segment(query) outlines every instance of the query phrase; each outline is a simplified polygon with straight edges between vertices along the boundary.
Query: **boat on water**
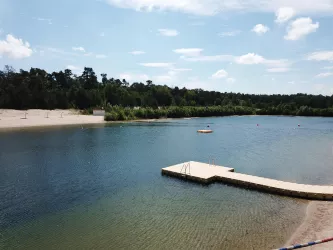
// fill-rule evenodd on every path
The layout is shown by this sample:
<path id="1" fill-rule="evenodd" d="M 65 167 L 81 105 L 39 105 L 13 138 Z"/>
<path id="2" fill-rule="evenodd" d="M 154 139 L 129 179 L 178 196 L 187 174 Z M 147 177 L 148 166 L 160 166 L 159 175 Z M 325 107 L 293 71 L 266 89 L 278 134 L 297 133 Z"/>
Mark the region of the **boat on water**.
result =
<path id="1" fill-rule="evenodd" d="M 201 133 L 213 133 L 213 130 L 199 130 L 196 132 Z"/>

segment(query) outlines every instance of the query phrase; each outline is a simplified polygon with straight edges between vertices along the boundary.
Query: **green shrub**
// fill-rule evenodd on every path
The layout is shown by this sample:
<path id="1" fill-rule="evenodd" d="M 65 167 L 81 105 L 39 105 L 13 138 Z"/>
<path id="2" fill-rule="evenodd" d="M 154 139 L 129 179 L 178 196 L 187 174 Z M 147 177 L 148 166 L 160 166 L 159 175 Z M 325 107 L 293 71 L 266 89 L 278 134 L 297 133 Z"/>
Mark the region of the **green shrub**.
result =
<path id="1" fill-rule="evenodd" d="M 108 106 L 107 109 L 108 111 L 105 116 L 105 120 L 110 121 L 121 121 L 139 119 L 149 119 L 172 118 L 197 117 L 226 116 L 235 115 L 271 114 L 274 114 L 280 111 L 276 109 L 272 109 L 264 110 L 266 109 L 257 110 L 251 107 L 237 106 L 228 106 L 211 106 L 207 107 L 193 106 L 174 106 L 166 107 L 158 109 L 154 109 L 150 107 L 135 109 L 128 107 L 124 108 L 120 106 Z M 330 112 L 326 111 L 328 112 L 321 114 L 326 115 Z M 292 112 L 286 112 L 286 114 L 292 114 Z"/>
<path id="2" fill-rule="evenodd" d="M 110 111 L 110 112 L 105 114 L 104 120 L 107 121 L 117 121 L 119 120 L 119 116 L 118 113 L 114 112 L 115 111 Z"/>

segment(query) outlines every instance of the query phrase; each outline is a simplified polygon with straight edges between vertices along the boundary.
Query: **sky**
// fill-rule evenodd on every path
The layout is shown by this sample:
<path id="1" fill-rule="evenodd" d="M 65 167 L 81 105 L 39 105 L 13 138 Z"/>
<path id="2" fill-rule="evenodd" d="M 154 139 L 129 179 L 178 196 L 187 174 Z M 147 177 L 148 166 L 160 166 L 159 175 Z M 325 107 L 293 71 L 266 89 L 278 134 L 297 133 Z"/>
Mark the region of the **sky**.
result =
<path id="1" fill-rule="evenodd" d="M 156 84 L 218 91 L 263 94 L 288 94 L 301 93 L 333 95 L 333 0 L 99 0 L 0 0 L 0 69 L 9 64 L 17 70 L 21 69 L 28 70 L 32 67 L 42 68 L 50 72 L 69 69 L 80 76 L 84 67 L 92 67 L 98 75 L 105 73 L 110 77 L 125 79 L 130 83 L 151 80 Z"/>

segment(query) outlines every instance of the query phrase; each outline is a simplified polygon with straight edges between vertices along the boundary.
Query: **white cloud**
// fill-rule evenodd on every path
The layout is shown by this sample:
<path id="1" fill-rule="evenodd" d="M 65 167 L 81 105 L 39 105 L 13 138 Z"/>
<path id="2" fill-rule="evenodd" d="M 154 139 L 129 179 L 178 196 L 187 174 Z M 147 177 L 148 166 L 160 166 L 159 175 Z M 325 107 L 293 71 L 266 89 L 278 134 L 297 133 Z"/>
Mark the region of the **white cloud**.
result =
<path id="1" fill-rule="evenodd" d="M 227 82 L 230 83 L 234 83 L 236 80 L 233 78 L 227 78 Z"/>
<path id="2" fill-rule="evenodd" d="M 333 2 L 330 0 L 276 0 L 227 0 L 223 1 L 219 0 L 209 0 L 205 1 L 199 0 L 105 0 L 109 4 L 120 8 L 133 9 L 137 11 L 145 11 L 149 12 L 156 11 L 172 11 L 188 13 L 198 15 L 214 15 L 223 12 L 233 11 L 252 12 L 265 12 L 274 13 L 283 6 L 287 6 L 290 8 L 294 9 L 295 13 L 304 14 L 333 13 Z M 288 11 L 282 9 L 282 10 L 278 11 L 277 17 L 281 20 L 287 19 L 288 15 Z"/>
<path id="3" fill-rule="evenodd" d="M 281 73 L 290 71 L 290 68 L 270 68 L 266 70 L 268 71 L 266 72 L 275 73 Z"/>
<path id="4" fill-rule="evenodd" d="M 171 83 L 171 82 L 173 83 L 178 82 L 179 78 L 177 77 L 183 72 L 190 71 L 193 69 L 181 68 L 173 68 L 173 67 L 166 73 L 168 74 L 155 76 L 153 77 L 153 81 L 160 84 Z"/>
<path id="5" fill-rule="evenodd" d="M 212 79 L 219 79 L 224 78 L 228 76 L 228 73 L 223 69 L 222 69 L 218 71 L 212 75 Z"/>
<path id="6" fill-rule="evenodd" d="M 172 29 L 159 29 L 158 31 L 160 35 L 165 36 L 174 37 L 172 36 L 176 36 L 180 33 L 176 30 Z"/>
<path id="7" fill-rule="evenodd" d="M 295 81 L 289 81 L 288 84 L 290 84 L 294 85 L 295 83 Z"/>
<path id="8" fill-rule="evenodd" d="M 258 55 L 254 53 L 249 53 L 241 56 L 225 55 L 218 55 L 206 56 L 202 55 L 196 56 L 181 56 L 181 59 L 191 62 L 222 62 L 224 61 L 232 63 L 235 62 L 239 64 L 245 64 L 249 65 L 256 64 L 263 64 L 271 68 L 288 68 L 292 63 L 286 59 L 267 59 L 262 56 Z"/>
<path id="9" fill-rule="evenodd" d="M 328 77 L 333 75 L 333 73 L 331 72 L 324 72 L 326 73 L 321 73 L 317 75 L 316 76 L 316 77 L 323 78 Z"/>
<path id="10" fill-rule="evenodd" d="M 275 22 L 279 23 L 283 23 L 291 19 L 295 14 L 295 10 L 293 8 L 289 7 L 282 7 L 278 9 L 275 14 L 276 14 L 276 18 Z"/>
<path id="11" fill-rule="evenodd" d="M 263 25 L 264 24 L 258 24 L 256 25 L 255 25 L 253 29 L 250 31 L 252 31 L 258 34 L 259 35 L 261 35 L 269 31 L 269 28 L 268 27 Z"/>
<path id="12" fill-rule="evenodd" d="M 72 50 L 77 51 L 85 52 L 85 49 L 82 47 L 72 47 Z"/>
<path id="13" fill-rule="evenodd" d="M 0 56 L 6 56 L 9 58 L 16 59 L 20 59 L 24 58 L 29 57 L 32 55 L 33 51 L 30 47 L 30 45 L 28 42 L 24 42 L 22 39 L 18 39 L 13 36 L 14 35 L 9 34 L 6 36 L 6 40 L 0 40 Z"/>
<path id="14" fill-rule="evenodd" d="M 285 39 L 295 41 L 293 40 L 298 40 L 303 37 L 307 35 L 316 31 L 319 27 L 319 22 L 313 23 L 312 19 L 308 17 L 309 18 L 299 18 L 294 21 L 290 24 L 289 25 L 287 29 L 287 35 L 284 36 Z"/>
<path id="15" fill-rule="evenodd" d="M 198 48 L 184 48 L 180 49 L 176 49 L 172 51 L 178 54 L 181 54 L 185 56 L 191 56 L 189 57 L 199 56 L 203 50 L 204 49 Z"/>
<path id="16" fill-rule="evenodd" d="M 252 53 L 248 53 L 248 54 L 240 56 L 237 60 L 236 58 L 236 62 L 240 64 L 260 64 L 265 62 L 265 60 L 262 56 Z"/>
<path id="17" fill-rule="evenodd" d="M 218 34 L 218 36 L 223 37 L 230 37 L 235 36 L 241 33 L 241 31 L 239 30 L 233 30 L 235 31 L 222 32 Z"/>
<path id="18" fill-rule="evenodd" d="M 70 70 L 75 74 L 79 74 L 83 72 L 83 68 L 78 66 L 70 65 L 69 64 L 66 68 Z"/>
<path id="19" fill-rule="evenodd" d="M 119 75 L 119 79 L 126 79 L 126 81 L 131 82 L 144 82 L 148 80 L 149 80 L 149 76 L 145 74 L 126 73 L 123 73 Z"/>
<path id="20" fill-rule="evenodd" d="M 322 69 L 333 69 L 333 66 L 327 66 Z"/>
<path id="21" fill-rule="evenodd" d="M 262 56 L 258 55 L 254 53 L 250 53 L 243 55 L 235 59 L 236 63 L 241 64 L 251 65 L 256 64 L 263 64 L 273 68 L 284 68 L 288 67 L 291 63 L 288 60 L 284 59 L 276 59 L 278 60 L 267 59 Z"/>
<path id="22" fill-rule="evenodd" d="M 178 75 L 184 72 L 192 71 L 192 69 L 184 68 L 170 68 L 172 69 L 168 71 L 167 75 L 173 77 L 174 79 L 175 80 Z"/>
<path id="23" fill-rule="evenodd" d="M 204 56 L 190 57 L 182 56 L 181 58 L 186 61 L 195 62 L 208 62 L 225 61 L 230 61 L 234 60 L 234 56 L 230 55 L 214 55 L 212 56 Z"/>
<path id="24" fill-rule="evenodd" d="M 171 63 L 140 63 L 141 66 L 147 67 L 162 68 L 171 68 L 173 64 Z"/>
<path id="25" fill-rule="evenodd" d="M 141 55 L 146 53 L 143 51 L 131 51 L 133 52 L 129 52 L 129 54 L 136 55 Z"/>
<path id="26" fill-rule="evenodd" d="M 103 54 L 97 54 L 95 57 L 98 59 L 102 59 L 107 58 L 107 56 Z"/>
<path id="27" fill-rule="evenodd" d="M 333 51 L 317 51 L 319 52 L 314 52 L 310 54 L 307 56 L 307 60 L 324 61 L 333 61 Z"/>
<path id="28" fill-rule="evenodd" d="M 106 34 L 103 32 L 102 31 L 99 35 L 102 37 L 105 37 Z"/>
<path id="29" fill-rule="evenodd" d="M 3 31 L 0 27 L 0 36 L 3 32 Z"/>

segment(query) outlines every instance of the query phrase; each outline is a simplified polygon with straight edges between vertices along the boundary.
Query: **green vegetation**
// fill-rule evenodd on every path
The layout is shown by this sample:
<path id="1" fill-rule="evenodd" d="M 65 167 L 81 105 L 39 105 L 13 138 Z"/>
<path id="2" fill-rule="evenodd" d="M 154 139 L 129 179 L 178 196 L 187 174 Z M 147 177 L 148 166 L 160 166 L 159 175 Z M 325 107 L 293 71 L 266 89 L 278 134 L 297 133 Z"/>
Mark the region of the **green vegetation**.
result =
<path id="1" fill-rule="evenodd" d="M 205 107 L 183 106 L 182 107 L 178 106 L 163 107 L 158 109 L 154 109 L 149 107 L 144 107 L 136 109 L 130 108 L 129 107 L 125 108 L 117 106 L 109 106 L 106 110 L 105 121 L 119 121 L 141 119 L 175 118 L 196 117 L 228 116 L 235 115 L 277 115 L 310 116 L 320 116 L 333 117 L 333 108 L 325 109 L 315 109 L 303 106 L 298 109 L 294 110 L 283 109 L 283 106 L 266 109 L 256 109 L 251 107 L 237 106 L 231 106 L 211 106 Z"/>
<path id="2" fill-rule="evenodd" d="M 136 109 L 130 108 L 124 108 L 117 106 L 108 106 L 106 109 L 105 121 L 110 121 L 129 120 L 142 119 L 148 119 L 171 118 L 198 117 L 224 116 L 237 115 L 250 115 L 255 114 L 255 110 L 251 108 L 247 107 L 237 106 L 213 106 L 205 107 L 183 106 L 184 107 L 176 106 L 164 107 L 156 109 L 149 107 L 144 107 Z"/>
<path id="3" fill-rule="evenodd" d="M 125 79 L 108 78 L 106 74 L 101 74 L 100 82 L 92 68 L 85 68 L 80 76 L 75 75 L 68 69 L 62 71 L 50 73 L 38 68 L 31 68 L 30 71 L 21 70 L 17 73 L 11 66 L 7 66 L 0 73 L 0 108 L 23 109 L 40 108 L 38 109 L 74 108 L 85 110 L 85 113 L 92 113 L 93 108 L 105 108 L 107 113 L 104 119 L 113 121 L 119 120 L 146 119 L 168 117 L 168 118 L 243 115 L 255 114 L 260 115 L 289 115 L 312 116 L 326 116 L 333 117 L 333 96 L 299 94 L 291 95 L 262 95 L 231 93 L 223 93 L 198 89 L 191 90 L 183 88 L 154 85 L 149 79 L 146 83 L 136 82 L 130 85 Z"/>

